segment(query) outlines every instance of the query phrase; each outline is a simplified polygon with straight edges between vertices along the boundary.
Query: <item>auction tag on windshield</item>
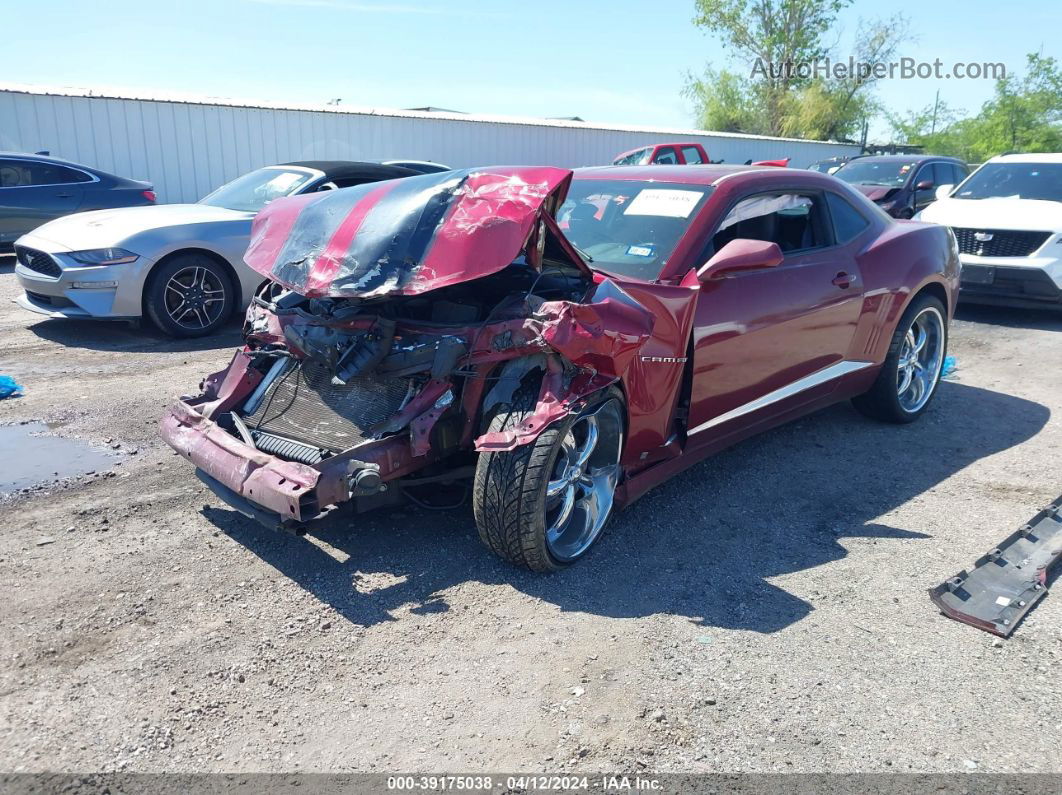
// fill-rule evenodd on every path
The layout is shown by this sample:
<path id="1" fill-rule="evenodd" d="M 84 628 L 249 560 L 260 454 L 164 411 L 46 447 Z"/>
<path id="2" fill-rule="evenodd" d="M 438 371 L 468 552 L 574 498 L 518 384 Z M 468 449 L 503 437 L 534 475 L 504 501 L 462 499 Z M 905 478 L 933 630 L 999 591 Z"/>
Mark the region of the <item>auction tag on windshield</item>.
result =
<path id="1" fill-rule="evenodd" d="M 659 216 L 663 217 L 688 218 L 704 194 L 698 191 L 669 189 L 642 189 L 624 210 L 624 215 Z"/>
<path id="2" fill-rule="evenodd" d="M 654 251 L 654 247 L 650 245 L 631 245 L 626 249 L 626 254 L 630 256 L 647 257 L 653 256 Z"/>

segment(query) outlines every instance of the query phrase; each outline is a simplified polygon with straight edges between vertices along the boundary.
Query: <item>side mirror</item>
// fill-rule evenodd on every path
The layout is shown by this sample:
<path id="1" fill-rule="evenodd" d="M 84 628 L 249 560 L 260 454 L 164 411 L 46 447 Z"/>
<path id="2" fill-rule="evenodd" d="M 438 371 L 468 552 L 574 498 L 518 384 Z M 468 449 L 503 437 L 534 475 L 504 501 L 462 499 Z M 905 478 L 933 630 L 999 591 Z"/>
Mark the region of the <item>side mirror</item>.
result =
<path id="1" fill-rule="evenodd" d="M 948 197 L 956 186 L 949 184 L 937 186 L 935 193 L 935 199 L 940 200 Z"/>
<path id="2" fill-rule="evenodd" d="M 776 267 L 783 262 L 784 256 L 777 243 L 765 241 L 739 238 L 732 240 L 721 248 L 707 263 L 696 272 L 696 282 L 703 284 L 727 274 Z M 688 276 L 683 281 L 683 286 L 694 286 Z"/>
<path id="3" fill-rule="evenodd" d="M 918 182 L 915 187 L 916 191 L 926 191 L 930 190 L 934 188 L 934 184 L 932 180 L 923 180 Z"/>

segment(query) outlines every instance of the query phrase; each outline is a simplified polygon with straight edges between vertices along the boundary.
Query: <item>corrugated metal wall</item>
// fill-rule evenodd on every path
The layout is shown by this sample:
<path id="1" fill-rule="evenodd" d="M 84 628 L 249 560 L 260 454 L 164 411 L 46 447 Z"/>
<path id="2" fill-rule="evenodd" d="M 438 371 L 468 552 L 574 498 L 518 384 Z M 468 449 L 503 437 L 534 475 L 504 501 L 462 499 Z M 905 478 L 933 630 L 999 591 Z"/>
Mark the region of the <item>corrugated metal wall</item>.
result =
<path id="1" fill-rule="evenodd" d="M 51 154 L 128 177 L 150 180 L 163 202 L 192 202 L 234 177 L 264 165 L 302 159 L 421 159 L 462 167 L 498 164 L 539 164 L 572 167 L 607 164 L 621 151 L 668 138 L 701 141 L 714 159 L 722 158 L 729 163 L 789 157 L 793 166 L 804 167 L 813 161 L 837 155 L 858 153 L 858 147 L 840 144 L 730 136 L 613 129 L 566 123 L 517 123 L 432 117 L 424 114 L 381 115 L 340 110 L 293 110 L 144 99 L 95 97 L 0 90 L 0 150 L 31 152 L 47 149 Z"/>

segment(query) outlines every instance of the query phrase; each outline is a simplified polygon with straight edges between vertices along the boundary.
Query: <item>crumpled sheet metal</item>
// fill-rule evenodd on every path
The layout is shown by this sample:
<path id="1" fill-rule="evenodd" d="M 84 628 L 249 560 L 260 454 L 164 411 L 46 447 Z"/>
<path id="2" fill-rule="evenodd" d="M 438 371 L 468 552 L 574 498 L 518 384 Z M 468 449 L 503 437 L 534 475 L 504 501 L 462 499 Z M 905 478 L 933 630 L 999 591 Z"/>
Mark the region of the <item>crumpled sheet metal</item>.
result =
<path id="1" fill-rule="evenodd" d="M 299 463 L 286 461 L 257 450 L 230 435 L 219 426 L 179 400 L 160 419 L 160 435 L 172 447 L 213 478 L 253 502 L 278 514 L 279 518 L 297 521 L 307 518 L 301 515 L 300 497 L 314 489 L 320 476 L 318 471 Z"/>
<path id="2" fill-rule="evenodd" d="M 548 167 L 501 167 L 452 171 L 393 180 L 273 201 L 255 219 L 245 260 L 252 269 L 307 297 L 354 297 L 361 298 L 415 294 L 482 277 L 503 269 L 521 254 L 550 196 L 556 197 L 549 206 L 560 206 L 571 179 L 571 170 Z"/>
<path id="3" fill-rule="evenodd" d="M 539 395 L 534 411 L 519 424 L 510 430 L 483 433 L 474 440 L 474 448 L 477 452 L 492 451 L 509 451 L 532 442 L 540 436 L 546 428 L 570 414 L 582 400 L 615 382 L 618 379 L 590 371 L 582 371 L 568 383 L 564 384 L 564 373 L 557 357 L 547 358 L 547 370 L 541 382 Z"/>
<path id="4" fill-rule="evenodd" d="M 593 297 L 589 303 L 547 302 L 540 309 L 541 314 L 553 315 L 553 319 L 543 324 L 542 337 L 549 346 L 577 365 L 618 379 L 625 372 L 638 351 L 651 336 L 655 319 L 651 313 L 613 282 L 607 279 L 596 287 Z"/>
<path id="5" fill-rule="evenodd" d="M 546 368 L 535 410 L 519 425 L 507 431 L 489 432 L 474 439 L 476 451 L 510 450 L 535 440 L 546 427 L 567 415 L 579 401 L 619 380 L 651 333 L 654 325 L 654 316 L 610 280 L 599 284 L 590 303 L 546 302 L 539 309 L 533 321 L 546 344 L 578 368 L 578 373 L 566 383 L 559 357 L 546 357 Z"/>

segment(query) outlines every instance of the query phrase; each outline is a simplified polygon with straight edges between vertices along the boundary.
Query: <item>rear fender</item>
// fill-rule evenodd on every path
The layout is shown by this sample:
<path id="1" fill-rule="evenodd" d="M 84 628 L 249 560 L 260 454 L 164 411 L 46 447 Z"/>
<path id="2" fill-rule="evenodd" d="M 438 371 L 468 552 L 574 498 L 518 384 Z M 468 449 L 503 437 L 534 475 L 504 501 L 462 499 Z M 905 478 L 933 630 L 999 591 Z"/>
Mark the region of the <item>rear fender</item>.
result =
<path id="1" fill-rule="evenodd" d="M 901 317 L 914 297 L 931 285 L 946 296 L 945 307 L 950 319 L 959 287 L 959 266 L 957 246 L 951 231 L 944 227 L 914 222 L 897 222 L 857 259 L 864 282 L 864 296 L 861 314 L 848 354 L 848 359 L 882 362 L 887 354 L 893 333 Z"/>

